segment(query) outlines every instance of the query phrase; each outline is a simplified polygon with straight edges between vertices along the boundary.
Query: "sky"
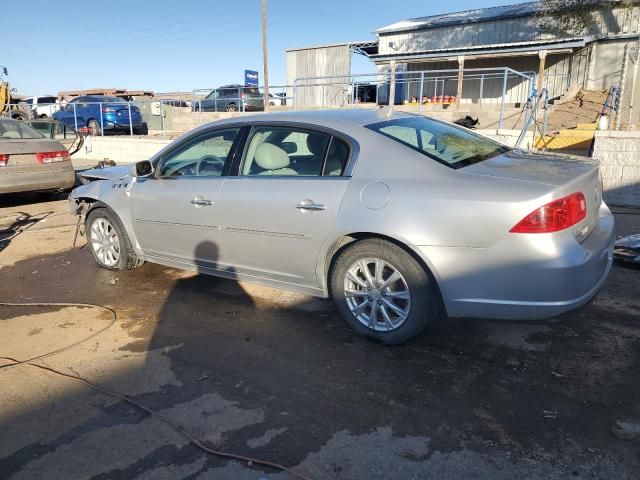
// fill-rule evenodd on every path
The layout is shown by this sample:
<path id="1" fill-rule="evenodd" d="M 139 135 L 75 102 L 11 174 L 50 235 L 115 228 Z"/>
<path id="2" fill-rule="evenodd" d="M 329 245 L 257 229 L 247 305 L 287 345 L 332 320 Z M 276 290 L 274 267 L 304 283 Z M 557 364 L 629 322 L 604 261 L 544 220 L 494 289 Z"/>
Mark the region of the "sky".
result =
<path id="1" fill-rule="evenodd" d="M 0 65 L 8 67 L 10 84 L 22 94 L 33 95 L 55 94 L 64 90 L 96 88 L 119 88 L 151 90 L 156 92 L 187 91 L 213 88 L 228 83 L 243 83 L 245 69 L 259 70 L 262 85 L 262 55 L 261 0 L 174 0 L 136 1 L 110 0 L 98 8 L 92 3 L 63 0 L 32 0 L 27 2 L 9 1 L 3 5 L 3 18 L 7 19 L 0 30 Z M 271 85 L 284 85 L 286 73 L 286 49 L 339 42 L 375 39 L 374 30 L 403 19 L 521 2 L 517 0 L 451 0 L 447 1 L 405 0 L 267 0 L 269 76 Z M 352 67 L 353 73 L 371 73 L 376 69 L 367 58 L 355 55 Z"/>

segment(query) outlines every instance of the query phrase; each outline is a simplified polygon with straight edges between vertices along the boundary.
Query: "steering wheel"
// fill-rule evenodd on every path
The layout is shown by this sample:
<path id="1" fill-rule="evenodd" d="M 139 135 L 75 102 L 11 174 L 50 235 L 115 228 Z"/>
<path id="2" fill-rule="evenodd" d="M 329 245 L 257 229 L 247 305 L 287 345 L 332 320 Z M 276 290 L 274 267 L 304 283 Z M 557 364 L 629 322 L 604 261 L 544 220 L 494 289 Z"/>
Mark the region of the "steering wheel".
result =
<path id="1" fill-rule="evenodd" d="M 199 159 L 196 163 L 195 168 L 196 175 L 200 176 L 204 174 L 206 175 L 207 170 L 206 169 L 207 164 L 220 164 L 220 170 L 221 172 L 224 165 L 224 160 L 216 156 L 212 155 L 205 155 Z M 203 171 L 203 166 L 205 168 Z"/>

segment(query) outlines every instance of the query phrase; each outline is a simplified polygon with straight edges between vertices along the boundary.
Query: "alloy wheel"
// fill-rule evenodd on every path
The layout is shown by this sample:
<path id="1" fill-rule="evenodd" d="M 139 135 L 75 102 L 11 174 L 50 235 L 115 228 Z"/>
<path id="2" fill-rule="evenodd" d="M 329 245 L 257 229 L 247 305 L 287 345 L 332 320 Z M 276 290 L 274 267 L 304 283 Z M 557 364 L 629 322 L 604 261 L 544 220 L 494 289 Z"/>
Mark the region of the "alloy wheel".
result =
<path id="1" fill-rule="evenodd" d="M 115 267 L 119 261 L 121 252 L 119 239 L 115 229 L 111 223 L 106 219 L 102 217 L 95 219 L 90 228 L 90 234 L 91 246 L 96 256 L 101 263 L 108 267 Z"/>
<path id="2" fill-rule="evenodd" d="M 411 297 L 407 282 L 397 268 L 385 261 L 378 258 L 364 258 L 358 260 L 350 266 L 344 280 L 344 295 L 346 303 L 352 314 L 359 322 L 368 328 L 375 331 L 389 332 L 397 329 L 405 322 L 410 313 Z"/>

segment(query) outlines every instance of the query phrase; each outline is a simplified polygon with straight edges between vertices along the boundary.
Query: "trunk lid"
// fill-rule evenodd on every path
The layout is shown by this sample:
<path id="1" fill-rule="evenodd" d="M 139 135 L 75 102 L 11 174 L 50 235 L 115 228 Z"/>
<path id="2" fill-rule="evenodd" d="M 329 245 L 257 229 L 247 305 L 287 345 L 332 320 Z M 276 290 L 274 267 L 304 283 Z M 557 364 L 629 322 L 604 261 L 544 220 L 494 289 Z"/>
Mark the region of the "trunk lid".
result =
<path id="1" fill-rule="evenodd" d="M 587 203 L 587 211 L 586 218 L 575 226 L 571 227 L 576 238 L 580 241 L 585 240 L 598 223 L 600 207 L 602 203 L 602 188 L 598 162 L 587 158 L 567 155 L 543 153 L 532 153 L 519 150 L 513 150 L 506 153 L 458 170 L 466 174 L 493 177 L 548 186 L 548 193 L 538 201 L 540 205 L 532 205 L 531 211 L 536 209 L 553 200 L 559 199 L 576 192 L 582 192 Z"/>
<path id="2" fill-rule="evenodd" d="M 11 167 L 22 167 L 28 165 L 30 166 L 39 165 L 34 153 L 60 151 L 66 150 L 64 146 L 57 141 L 43 138 L 44 139 L 6 139 L 0 140 L 0 153 L 9 155 L 7 166 L 1 168 L 8 170 Z"/>
<path id="3" fill-rule="evenodd" d="M 571 181 L 577 177 L 593 170 L 598 170 L 598 163 L 587 158 L 565 155 L 532 153 L 520 150 L 513 150 L 487 160 L 465 167 L 459 171 L 470 174 L 482 175 L 555 186 L 561 186 Z"/>

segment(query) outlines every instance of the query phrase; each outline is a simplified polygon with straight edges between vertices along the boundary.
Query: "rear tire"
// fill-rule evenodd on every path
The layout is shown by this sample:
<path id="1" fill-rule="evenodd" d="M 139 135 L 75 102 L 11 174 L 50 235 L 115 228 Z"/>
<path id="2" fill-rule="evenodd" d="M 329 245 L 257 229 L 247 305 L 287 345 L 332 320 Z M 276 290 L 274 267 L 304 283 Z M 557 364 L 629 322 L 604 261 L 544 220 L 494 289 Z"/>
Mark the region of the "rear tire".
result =
<path id="1" fill-rule="evenodd" d="M 88 246 L 98 266 L 111 270 L 131 270 L 145 263 L 137 257 L 123 225 L 118 216 L 109 207 L 99 207 L 90 211 L 85 222 L 85 228 Z"/>
<path id="2" fill-rule="evenodd" d="M 137 135 L 148 135 L 148 126 L 146 122 L 142 122 L 144 123 L 138 128 L 133 130 L 133 133 Z"/>
<path id="3" fill-rule="evenodd" d="M 237 105 L 235 103 L 231 103 L 227 105 L 226 110 L 228 112 L 236 112 L 238 109 Z"/>
<path id="4" fill-rule="evenodd" d="M 419 335 L 429 323 L 435 319 L 438 309 L 438 293 L 434 282 L 418 261 L 407 252 L 393 243 L 379 239 L 369 239 L 356 242 L 345 248 L 336 261 L 332 269 L 330 279 L 330 289 L 337 308 L 346 323 L 358 334 L 369 339 L 388 345 L 395 345 L 403 343 Z"/>

